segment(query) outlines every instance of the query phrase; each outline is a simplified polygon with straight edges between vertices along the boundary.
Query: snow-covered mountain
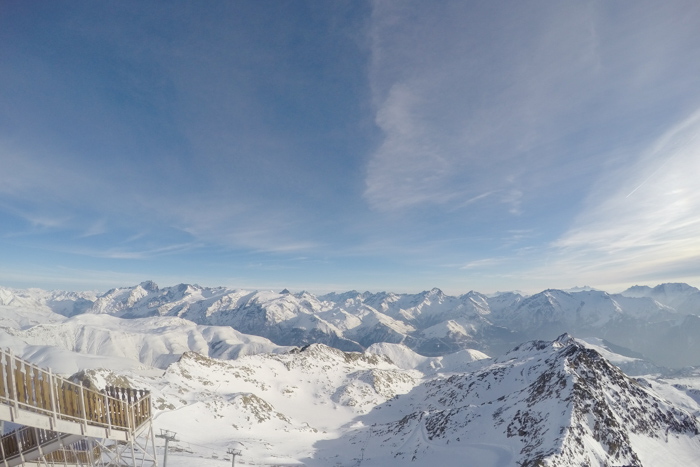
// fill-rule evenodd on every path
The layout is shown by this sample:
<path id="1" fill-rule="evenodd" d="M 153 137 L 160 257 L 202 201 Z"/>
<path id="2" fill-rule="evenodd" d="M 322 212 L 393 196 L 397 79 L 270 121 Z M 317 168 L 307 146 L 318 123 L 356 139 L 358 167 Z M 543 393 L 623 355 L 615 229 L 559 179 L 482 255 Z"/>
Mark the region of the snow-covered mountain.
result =
<path id="1" fill-rule="evenodd" d="M 683 314 L 699 314 L 698 307 L 700 303 L 700 290 L 687 284 L 681 283 L 665 283 L 652 288 L 647 286 L 634 286 L 621 293 L 623 296 L 634 297 L 647 297 L 672 308 Z"/>
<path id="2" fill-rule="evenodd" d="M 565 335 L 550 341 L 531 341 L 493 358 L 465 345 L 495 336 L 502 343 L 528 333 L 553 332 L 561 325 L 585 330 L 631 322 L 664 323 L 697 319 L 647 297 L 626 297 L 588 290 L 580 292 L 546 291 L 531 297 L 508 293 L 489 298 L 474 291 L 459 297 L 448 297 L 437 289 L 413 295 L 345 293 L 316 297 L 307 293 L 252 292 L 185 286 L 161 289 L 149 282 L 135 287 L 113 290 L 104 295 L 3 289 L 0 310 L 0 345 L 28 360 L 97 387 L 116 384 L 151 390 L 156 411 L 155 428 L 176 431 L 180 440 L 167 460 L 171 467 L 219 465 L 229 446 L 241 449 L 246 464 L 323 466 L 462 465 L 467 458 L 473 465 L 502 467 L 514 465 L 598 466 L 609 465 L 661 466 L 696 465 L 700 452 L 700 374 L 693 368 L 673 371 L 656 367 L 641 355 L 596 336 L 580 340 Z M 281 346 L 264 337 L 245 334 L 227 324 L 232 318 L 243 324 L 246 316 L 260 319 L 262 329 L 298 329 L 285 338 L 301 338 L 298 346 Z M 367 350 L 348 352 L 324 344 L 308 343 L 313 333 L 327 337 L 334 335 Z M 422 355 L 414 351 L 431 338 L 460 350 L 452 353 Z M 543 331 L 534 323 L 555 324 Z M 620 369 L 643 377 L 630 379 Z M 510 330 L 507 323 L 516 323 L 522 329 Z M 686 323 L 684 331 L 691 335 L 694 329 Z"/>
<path id="3" fill-rule="evenodd" d="M 585 287 L 573 291 L 549 290 L 527 297 L 512 292 L 488 296 L 473 291 L 460 296 L 450 296 L 437 289 L 411 294 L 345 292 L 316 296 L 307 292 L 298 293 L 242 290 L 223 287 L 210 288 L 186 284 L 162 288 L 150 281 L 131 287 L 115 288 L 103 294 L 53 291 L 0 289 L 0 307 L 26 311 L 23 325 L 31 324 L 33 314 L 58 314 L 65 317 L 95 314 L 104 314 L 119 318 L 176 317 L 206 326 L 227 326 L 244 333 L 264 337 L 281 346 L 321 343 L 346 351 L 360 351 L 376 343 L 401 343 L 426 356 L 440 356 L 462 349 L 476 349 L 491 355 L 499 355 L 523 341 L 534 339 L 552 339 L 564 332 L 580 337 L 595 337 L 644 355 L 659 365 L 679 368 L 690 365 L 700 365 L 700 339 L 695 337 L 700 329 L 700 290 L 685 284 L 663 284 L 653 288 L 637 286 L 617 295 Z"/>
<path id="4" fill-rule="evenodd" d="M 107 315 L 77 315 L 69 318 L 41 309 L 31 313 L 22 308 L 17 309 L 0 305 L 0 347 L 11 349 L 16 355 L 64 374 L 71 374 L 81 369 L 105 367 L 116 369 L 155 368 L 165 369 L 169 364 L 178 360 L 183 353 L 192 351 L 208 356 L 225 359 L 233 359 L 249 354 L 286 352 L 290 348 L 279 346 L 264 338 L 243 334 L 229 327 L 199 325 L 187 320 L 171 317 L 157 317 L 133 319 L 122 319 Z"/>
<path id="5" fill-rule="evenodd" d="M 454 465 L 468 458 L 473 465 L 487 466 L 516 465 L 526 466 L 549 465 L 563 466 L 600 465 L 654 466 L 663 465 L 696 465 L 700 448 L 700 425 L 693 414 L 670 403 L 648 387 L 626 376 L 594 350 L 587 348 L 566 334 L 552 342 L 536 341 L 524 344 L 496 359 L 478 361 L 471 371 L 427 380 L 408 393 L 384 404 L 360 419 L 359 428 L 338 439 L 321 443 L 321 454 L 341 451 L 341 446 L 354 446 L 339 463 L 348 466 L 352 459 L 363 459 L 362 465 L 400 465 L 410 462 L 426 465 L 436 458 L 443 465 Z"/>

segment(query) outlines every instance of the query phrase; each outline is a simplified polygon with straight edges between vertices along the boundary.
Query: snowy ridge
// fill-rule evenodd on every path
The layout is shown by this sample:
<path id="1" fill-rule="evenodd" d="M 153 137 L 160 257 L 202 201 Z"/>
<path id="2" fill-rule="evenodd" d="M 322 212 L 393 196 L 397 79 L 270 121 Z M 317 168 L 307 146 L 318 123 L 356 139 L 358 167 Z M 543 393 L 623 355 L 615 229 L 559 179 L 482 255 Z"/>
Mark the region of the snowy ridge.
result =
<path id="1" fill-rule="evenodd" d="M 395 364 L 399 367 L 406 370 L 417 370 L 425 374 L 435 374 L 439 372 L 446 373 L 463 371 L 474 362 L 489 358 L 488 355 L 473 349 L 466 349 L 455 352 L 455 353 L 437 357 L 426 357 L 418 354 L 402 344 L 378 343 L 370 346 L 367 350 L 369 353 L 386 356 Z"/>
<path id="2" fill-rule="evenodd" d="M 0 326 L 0 345 L 11 349 L 19 356 L 40 365 L 50 367 L 62 374 L 72 374 L 80 369 L 105 367 L 118 369 L 154 367 L 164 369 L 171 363 L 178 360 L 183 353 L 191 351 L 222 359 L 234 359 L 244 355 L 262 353 L 285 352 L 289 347 L 277 346 L 265 338 L 245 335 L 229 327 L 197 325 L 191 321 L 168 317 L 158 317 L 126 320 L 111 316 L 79 315 L 70 318 L 48 319 L 46 323 L 29 326 Z M 5 315 L 5 324 L 22 321 L 10 313 Z M 104 357 L 109 357 L 109 362 L 104 361 Z"/>

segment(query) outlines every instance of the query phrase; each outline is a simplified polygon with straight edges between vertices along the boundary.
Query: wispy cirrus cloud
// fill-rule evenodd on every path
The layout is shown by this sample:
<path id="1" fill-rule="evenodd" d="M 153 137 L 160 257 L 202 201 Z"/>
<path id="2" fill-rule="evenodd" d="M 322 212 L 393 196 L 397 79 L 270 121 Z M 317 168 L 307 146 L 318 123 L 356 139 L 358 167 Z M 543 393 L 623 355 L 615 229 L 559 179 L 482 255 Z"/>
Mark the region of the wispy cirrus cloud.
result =
<path id="1" fill-rule="evenodd" d="M 481 200 L 479 193 L 496 192 L 501 194 L 490 201 L 499 200 L 511 214 L 520 214 L 525 190 L 532 190 L 531 172 L 557 164 L 559 155 L 548 145 L 551 139 L 561 138 L 560 129 L 552 129 L 562 117 L 567 117 L 571 107 L 591 97 L 587 82 L 598 73 L 600 59 L 593 12 L 587 7 L 556 8 L 535 14 L 527 7 L 513 4 L 513 11 L 470 5 L 426 5 L 419 2 L 375 2 L 373 11 L 371 80 L 376 110 L 376 123 L 385 136 L 368 163 L 365 197 L 373 208 L 388 211 L 430 204 L 449 205 Z M 507 29 L 509 36 L 498 35 Z"/>
<path id="2" fill-rule="evenodd" d="M 504 257 L 496 257 L 494 258 L 488 258 L 472 261 L 465 264 L 459 268 L 463 270 L 478 269 L 489 268 L 500 265 L 508 261 L 508 258 Z"/>
<path id="3" fill-rule="evenodd" d="M 378 1 L 373 3 L 370 81 L 373 92 L 376 124 L 384 136 L 367 164 L 365 199 L 377 211 L 391 211 L 430 205 L 454 206 L 490 191 L 498 196 L 477 199 L 506 214 L 521 215 L 555 194 L 563 201 L 580 199 L 614 152 L 622 150 L 638 151 L 634 144 L 645 140 L 671 103 L 682 109 L 681 93 L 693 90 L 688 78 L 700 68 L 686 57 L 690 45 L 690 25 L 679 21 L 675 7 L 661 9 L 645 2 L 628 7 L 624 24 L 615 21 L 619 6 L 595 3 L 560 3 L 537 9 L 529 2 L 510 2 L 507 9 L 493 4 L 454 4 L 428 5 L 421 2 Z M 688 15 L 698 15 L 696 7 Z"/>
<path id="4" fill-rule="evenodd" d="M 276 207 L 258 199 L 241 199 L 236 192 L 214 189 L 198 193 L 180 190 L 181 179 L 163 179 L 155 186 L 127 179 L 119 172 L 100 172 L 57 152 L 52 157 L 35 148 L 14 149 L 8 144 L 0 145 L 2 165 L 0 172 L 0 210 L 23 221 L 14 225 L 4 222 L 0 231 L 4 237 L 17 238 L 40 235 L 68 234 L 62 241 L 43 242 L 41 248 L 95 257 L 118 259 L 140 259 L 179 253 L 207 244 L 233 249 L 249 249 L 254 251 L 287 252 L 306 250 L 319 245 L 298 229 L 303 223 L 295 212 Z M 111 247 L 114 242 L 136 244 L 126 248 Z M 96 244 L 88 249 L 83 243 L 88 239 Z M 138 174 L 136 178 L 150 179 L 147 174 Z M 153 248 L 153 241 L 163 246 Z M 181 241 L 183 236 L 188 238 L 186 244 Z"/>
<path id="5" fill-rule="evenodd" d="M 577 275 L 589 281 L 609 282 L 615 280 L 633 282 L 661 276 L 668 278 L 700 277 L 700 193 L 697 189 L 697 176 L 700 172 L 700 110 L 691 115 L 669 129 L 644 151 L 633 165 L 619 168 L 606 174 L 598 183 L 591 194 L 586 207 L 578 216 L 573 226 L 553 244 L 556 253 L 548 267 L 555 274 Z"/>

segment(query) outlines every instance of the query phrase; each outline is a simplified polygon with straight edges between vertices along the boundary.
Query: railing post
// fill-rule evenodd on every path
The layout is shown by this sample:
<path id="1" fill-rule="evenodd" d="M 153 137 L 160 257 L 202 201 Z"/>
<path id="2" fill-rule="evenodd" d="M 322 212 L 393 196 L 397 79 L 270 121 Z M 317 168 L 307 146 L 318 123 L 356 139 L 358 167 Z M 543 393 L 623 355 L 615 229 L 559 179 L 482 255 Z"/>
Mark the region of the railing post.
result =
<path id="1" fill-rule="evenodd" d="M 0 395 L 3 399 L 7 401 L 9 399 L 9 395 L 7 391 L 7 387 L 5 375 L 6 374 L 5 355 L 5 351 L 2 349 L 0 349 Z"/>
<path id="2" fill-rule="evenodd" d="M 21 459 L 23 466 L 25 462 L 23 452 L 23 443 L 19 433 L 20 433 L 20 430 L 15 430 L 15 436 L 17 444 L 17 449 Z"/>
<path id="3" fill-rule="evenodd" d="M 19 407 L 18 403 L 17 390 L 15 382 L 14 372 L 13 368 L 14 364 L 14 358 L 12 350 L 10 349 L 8 354 L 6 354 L 8 365 L 7 372 L 8 370 L 8 383 L 10 386 L 13 401 L 14 405 L 14 413 L 12 417 L 12 421 L 15 421 L 18 415 Z"/>
<path id="4" fill-rule="evenodd" d="M 111 421 L 111 413 L 109 401 L 109 397 L 106 392 L 106 389 L 105 391 L 104 397 L 105 407 L 106 416 L 107 428 L 107 436 L 108 438 L 111 434 L 111 430 L 112 426 Z"/>
<path id="5" fill-rule="evenodd" d="M 89 438 L 86 444 L 88 461 L 89 461 L 91 466 L 92 466 L 96 465 L 94 451 L 93 439 Z"/>
<path id="6" fill-rule="evenodd" d="M 80 394 L 80 403 L 82 408 L 83 428 L 83 434 L 87 434 L 87 412 L 85 402 L 84 391 L 82 385 L 78 386 Z"/>
<path id="7" fill-rule="evenodd" d="M 133 389 L 129 389 L 129 402 L 128 406 L 129 416 L 130 430 L 134 433 L 138 425 L 137 424 L 137 420 L 136 416 L 138 400 L 137 402 L 137 392 Z"/>
<path id="8" fill-rule="evenodd" d="M 39 434 L 39 429 L 35 428 L 33 428 L 34 432 L 34 435 L 37 449 L 40 455 L 40 457 L 43 457 L 43 450 L 41 446 L 41 440 Z"/>
<path id="9" fill-rule="evenodd" d="M 61 447 L 60 451 L 61 450 L 63 461 L 64 467 L 68 467 L 67 460 L 67 448 L 65 444 L 62 436 L 58 436 L 59 443 Z"/>
<path id="10" fill-rule="evenodd" d="M 0 454 L 2 454 L 4 467 L 8 467 L 8 465 L 5 451 L 4 446 L 4 438 L 0 432 Z"/>
<path id="11" fill-rule="evenodd" d="M 51 369 L 48 370 L 49 386 L 50 399 L 51 411 L 52 429 L 55 429 L 57 422 L 57 415 L 58 409 L 56 405 L 56 399 L 55 390 L 56 390 L 54 382 L 54 377 Z"/>

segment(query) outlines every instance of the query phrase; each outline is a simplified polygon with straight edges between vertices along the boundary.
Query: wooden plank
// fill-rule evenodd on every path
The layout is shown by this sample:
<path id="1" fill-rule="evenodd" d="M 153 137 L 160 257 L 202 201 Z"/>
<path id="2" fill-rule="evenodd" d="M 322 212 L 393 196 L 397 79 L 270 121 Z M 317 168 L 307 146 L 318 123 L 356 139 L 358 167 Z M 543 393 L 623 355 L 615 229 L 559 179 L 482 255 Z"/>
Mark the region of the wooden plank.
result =
<path id="1" fill-rule="evenodd" d="M 85 409 L 85 416 L 86 420 L 90 421 L 94 421 L 94 404 L 92 398 L 91 392 L 87 388 L 83 387 L 81 390 L 83 394 L 83 398 Z"/>
<path id="2" fill-rule="evenodd" d="M 117 399 L 115 399 L 115 417 L 117 426 L 122 427 L 124 426 L 123 422 L 122 409 L 122 404 L 121 400 Z"/>
<path id="3" fill-rule="evenodd" d="M 114 420 L 116 421 L 116 425 L 120 427 L 124 427 L 123 421 L 122 408 L 122 404 L 121 400 L 115 398 L 114 403 L 114 409 L 115 407 L 114 416 Z"/>
<path id="4" fill-rule="evenodd" d="M 121 400 L 118 400 L 118 408 L 120 420 L 120 426 L 123 427 L 127 427 L 128 425 L 126 409 L 125 405 L 126 405 L 125 401 Z"/>
<path id="5" fill-rule="evenodd" d="M 25 386 L 27 393 L 27 404 L 31 406 L 36 406 L 35 399 L 35 394 L 32 375 L 32 368 L 26 362 L 24 366 L 25 380 Z"/>
<path id="6" fill-rule="evenodd" d="M 70 415 L 73 417 L 80 417 L 79 411 L 79 407 L 75 392 L 75 389 L 72 384 L 68 383 L 67 386 L 67 392 L 69 396 L 70 400 Z"/>
<path id="7" fill-rule="evenodd" d="M 42 409 L 46 409 L 45 403 L 44 390 L 43 372 L 40 370 L 35 368 L 34 373 L 34 379 L 35 389 L 37 400 L 37 407 Z"/>
<path id="8" fill-rule="evenodd" d="M 42 388 L 43 408 L 47 410 L 51 410 L 51 398 L 50 393 L 51 389 L 49 381 L 49 377 L 48 373 L 44 372 L 42 374 Z"/>
<path id="9" fill-rule="evenodd" d="M 40 377 L 40 370 L 34 366 L 32 373 L 32 378 L 35 400 L 35 406 L 38 408 L 43 409 L 44 407 L 42 391 L 42 383 Z"/>
<path id="10" fill-rule="evenodd" d="M 15 369 L 14 374 L 17 390 L 17 400 L 21 403 L 26 403 L 25 388 L 24 386 L 25 382 L 24 375 L 21 371 L 19 367 Z"/>
<path id="11" fill-rule="evenodd" d="M 67 389 L 67 385 L 65 382 L 61 382 L 61 384 L 59 388 L 61 401 L 62 401 L 60 413 L 66 416 L 71 416 L 71 401 L 69 393 Z"/>
<path id="12" fill-rule="evenodd" d="M 19 451 L 17 445 L 17 441 L 15 437 L 14 433 L 10 433 L 3 438 L 3 447 L 5 451 L 5 456 L 10 457 L 16 455 Z"/>
<path id="13" fill-rule="evenodd" d="M 95 421 L 94 400 L 93 402 L 92 392 L 87 389 L 83 387 L 82 389 L 83 395 L 83 399 L 85 407 L 85 416 L 87 420 L 91 421 Z"/>
<path id="14" fill-rule="evenodd" d="M 80 417 L 79 410 L 79 406 L 76 399 L 75 389 L 72 384 L 66 382 L 66 390 L 70 401 L 69 410 L 70 411 L 69 415 L 73 417 Z"/>

